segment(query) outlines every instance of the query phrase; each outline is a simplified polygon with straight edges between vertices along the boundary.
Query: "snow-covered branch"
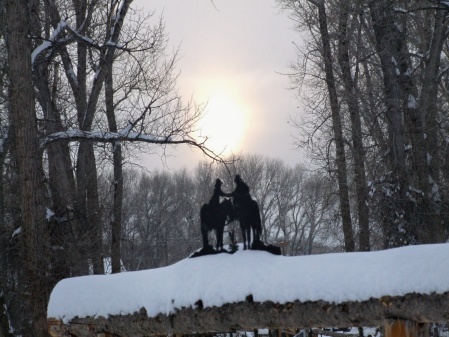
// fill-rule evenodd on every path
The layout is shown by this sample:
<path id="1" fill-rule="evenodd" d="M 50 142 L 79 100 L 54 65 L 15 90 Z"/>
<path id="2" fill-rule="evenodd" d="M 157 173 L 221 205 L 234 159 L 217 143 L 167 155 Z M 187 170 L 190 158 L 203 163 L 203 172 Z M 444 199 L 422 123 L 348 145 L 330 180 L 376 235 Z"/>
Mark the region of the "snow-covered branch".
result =
<path id="1" fill-rule="evenodd" d="M 50 48 L 51 48 L 58 39 L 60 35 L 68 25 L 65 21 L 61 21 L 53 32 L 50 38 L 50 39 L 43 41 L 39 46 L 34 49 L 31 55 L 31 61 L 34 66 L 34 64 L 35 60 L 41 53 Z"/>
<path id="2" fill-rule="evenodd" d="M 94 131 L 86 131 L 77 129 L 75 130 L 63 131 L 51 134 L 45 137 L 41 145 L 44 146 L 52 142 L 63 140 L 76 141 L 88 140 L 92 141 L 105 143 L 109 142 L 122 141 L 142 141 L 150 143 L 158 143 L 160 144 L 170 140 L 169 138 L 160 138 L 152 136 L 129 132 L 127 133 L 122 132 Z"/>
<path id="3" fill-rule="evenodd" d="M 102 143 L 125 142 L 140 142 L 152 144 L 175 145 L 184 144 L 198 148 L 208 157 L 217 161 L 223 162 L 220 155 L 207 148 L 206 144 L 207 138 L 201 141 L 199 141 L 187 136 L 183 137 L 178 135 L 170 134 L 166 136 L 154 136 L 145 134 L 141 132 L 135 132 L 131 131 L 132 126 L 130 123 L 128 126 L 118 132 L 100 131 L 87 131 L 76 129 L 58 132 L 46 136 L 41 142 L 41 147 L 44 147 L 51 143 L 59 141 L 89 141 Z"/>

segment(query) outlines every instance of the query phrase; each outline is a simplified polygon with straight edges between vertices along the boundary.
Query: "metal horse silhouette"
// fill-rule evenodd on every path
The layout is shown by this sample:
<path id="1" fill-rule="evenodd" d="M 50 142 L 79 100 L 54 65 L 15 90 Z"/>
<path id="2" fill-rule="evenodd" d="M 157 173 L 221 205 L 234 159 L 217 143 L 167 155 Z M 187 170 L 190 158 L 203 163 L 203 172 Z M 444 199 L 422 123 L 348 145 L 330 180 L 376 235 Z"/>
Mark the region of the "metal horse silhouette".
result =
<path id="1" fill-rule="evenodd" d="M 234 220 L 234 212 L 232 202 L 228 199 L 226 199 L 219 204 L 218 212 L 213 212 L 212 208 L 211 208 L 209 203 L 203 204 L 200 210 L 201 229 L 203 241 L 203 248 L 207 249 L 209 247 L 208 238 L 208 231 L 215 231 L 216 235 L 216 250 L 219 251 L 223 250 L 223 238 L 224 228 L 226 224 Z"/>
<path id="2" fill-rule="evenodd" d="M 241 208 L 235 217 L 239 220 L 244 245 L 244 249 L 252 249 L 251 242 L 251 228 L 252 230 L 253 239 L 252 244 L 260 242 L 260 236 L 262 228 L 261 225 L 261 219 L 260 214 L 259 207 L 257 203 L 254 199 L 249 199 L 247 202 L 243 203 Z"/>

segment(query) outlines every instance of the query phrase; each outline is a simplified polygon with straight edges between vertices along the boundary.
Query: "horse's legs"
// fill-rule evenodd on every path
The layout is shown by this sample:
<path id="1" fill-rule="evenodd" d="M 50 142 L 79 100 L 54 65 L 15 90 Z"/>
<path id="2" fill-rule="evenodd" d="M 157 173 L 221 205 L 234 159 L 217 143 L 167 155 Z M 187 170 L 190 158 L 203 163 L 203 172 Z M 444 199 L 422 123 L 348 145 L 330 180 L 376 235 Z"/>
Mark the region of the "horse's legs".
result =
<path id="1" fill-rule="evenodd" d="M 253 237 L 253 243 L 256 242 L 260 242 L 260 237 L 262 228 L 261 225 L 261 221 L 259 207 L 256 201 L 252 200 L 251 207 L 251 225 Z"/>
<path id="2" fill-rule="evenodd" d="M 241 223 L 240 225 L 242 234 L 242 236 L 244 247 L 243 249 L 245 250 L 247 249 L 246 242 L 246 230 L 245 226 Z"/>
<path id="3" fill-rule="evenodd" d="M 251 249 L 251 228 L 248 224 L 246 227 L 247 237 L 247 243 L 248 249 Z"/>
<path id="4" fill-rule="evenodd" d="M 260 241 L 260 232 L 258 228 L 257 227 L 253 227 L 253 242 L 257 242 Z"/>
<path id="5" fill-rule="evenodd" d="M 223 250 L 223 239 L 224 227 L 221 227 L 221 226 L 216 230 L 217 244 L 217 251 Z"/>
<path id="6" fill-rule="evenodd" d="M 209 230 L 201 228 L 203 229 L 201 229 L 203 241 L 203 247 L 206 249 L 209 244 L 208 243 L 208 231 Z"/>

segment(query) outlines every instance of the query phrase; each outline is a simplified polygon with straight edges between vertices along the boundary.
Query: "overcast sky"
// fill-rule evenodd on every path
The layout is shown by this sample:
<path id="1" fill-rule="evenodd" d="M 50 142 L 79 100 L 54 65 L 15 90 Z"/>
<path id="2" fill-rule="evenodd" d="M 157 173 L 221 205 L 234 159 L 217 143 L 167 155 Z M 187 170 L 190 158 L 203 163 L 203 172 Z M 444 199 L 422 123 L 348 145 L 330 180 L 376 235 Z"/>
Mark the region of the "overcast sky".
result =
<path id="1" fill-rule="evenodd" d="M 156 10 L 156 16 L 163 15 L 170 47 L 174 49 L 180 46 L 180 60 L 177 66 L 181 72 L 178 83 L 181 94 L 187 99 L 192 96 L 198 102 L 210 100 L 210 117 L 218 114 L 217 107 L 226 106 L 229 113 L 229 118 L 218 120 L 221 127 L 217 133 L 224 131 L 230 136 L 228 148 L 235 152 L 258 154 L 283 160 L 292 165 L 301 160 L 300 152 L 294 149 L 292 134 L 298 131 L 288 124 L 289 118 L 298 113 L 298 102 L 294 91 L 288 90 L 290 80 L 284 74 L 289 73 L 289 63 L 295 59 L 296 54 L 293 42 L 299 42 L 298 34 L 291 29 L 293 23 L 277 8 L 274 0 L 186 0 L 136 0 L 133 6 L 150 10 Z M 193 168 L 204 156 L 197 150 L 193 151 L 185 146 L 179 146 L 176 151 L 170 151 L 175 158 L 169 159 L 167 163 L 170 170 L 182 167 Z M 159 156 L 153 156 L 145 164 L 148 169 L 162 168 Z M 226 122 L 230 119 L 235 122 L 232 126 Z"/>

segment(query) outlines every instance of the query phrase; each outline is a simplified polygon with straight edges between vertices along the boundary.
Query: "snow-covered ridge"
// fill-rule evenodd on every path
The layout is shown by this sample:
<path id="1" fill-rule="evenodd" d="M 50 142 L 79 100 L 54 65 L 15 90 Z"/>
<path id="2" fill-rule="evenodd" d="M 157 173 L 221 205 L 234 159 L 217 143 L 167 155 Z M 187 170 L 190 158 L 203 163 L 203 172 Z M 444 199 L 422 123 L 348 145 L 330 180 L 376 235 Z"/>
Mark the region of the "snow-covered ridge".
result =
<path id="1" fill-rule="evenodd" d="M 48 317 L 61 319 L 66 323 L 75 317 L 93 317 L 131 314 L 145 308 L 149 317 L 153 317 L 159 314 L 170 314 L 183 307 L 193 307 L 200 298 L 204 307 L 220 306 L 224 304 L 244 301 L 251 294 L 255 302 L 270 301 L 280 303 L 321 300 L 337 304 L 349 301 L 361 301 L 384 296 L 399 296 L 411 293 L 430 294 L 434 293 L 441 294 L 449 291 L 449 244 L 436 244 L 405 247 L 383 251 L 331 254 L 294 257 L 277 256 L 261 251 L 239 251 L 234 254 L 222 254 L 186 259 L 167 267 L 149 270 L 109 275 L 76 277 L 60 281 L 55 287 L 51 295 L 48 310 Z"/>

